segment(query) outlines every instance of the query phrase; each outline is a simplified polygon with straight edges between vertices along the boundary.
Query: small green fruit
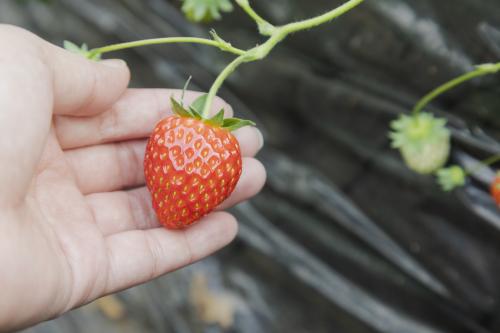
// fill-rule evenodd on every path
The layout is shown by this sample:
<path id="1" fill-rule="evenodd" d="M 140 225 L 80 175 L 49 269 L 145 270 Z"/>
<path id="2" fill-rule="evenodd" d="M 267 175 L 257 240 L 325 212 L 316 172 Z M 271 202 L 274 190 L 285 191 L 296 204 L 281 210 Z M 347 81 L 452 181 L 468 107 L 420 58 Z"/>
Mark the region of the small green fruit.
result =
<path id="1" fill-rule="evenodd" d="M 429 113 L 423 112 L 415 115 L 402 115 L 396 120 L 391 123 L 391 127 L 394 131 L 390 133 L 393 148 L 399 149 L 407 166 L 416 172 L 422 174 L 431 174 L 442 168 L 446 163 L 448 159 L 450 151 L 450 132 L 445 126 L 447 121 L 442 118 L 437 118 Z"/>
<path id="2" fill-rule="evenodd" d="M 458 187 L 465 185 L 466 176 L 466 172 L 462 167 L 455 165 L 447 168 L 441 169 L 437 171 L 437 180 L 443 190 L 447 192 L 452 190 Z"/>

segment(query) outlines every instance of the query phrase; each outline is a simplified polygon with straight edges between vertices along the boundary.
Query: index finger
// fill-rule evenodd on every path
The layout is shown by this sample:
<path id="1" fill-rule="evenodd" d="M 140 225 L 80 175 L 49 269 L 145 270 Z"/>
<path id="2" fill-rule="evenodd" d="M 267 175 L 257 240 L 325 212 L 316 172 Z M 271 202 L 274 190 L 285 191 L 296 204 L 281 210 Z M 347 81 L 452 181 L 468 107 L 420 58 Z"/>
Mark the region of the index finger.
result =
<path id="1" fill-rule="evenodd" d="M 118 101 L 107 111 L 92 117 L 74 117 L 60 116 L 55 119 L 55 125 L 59 141 L 63 149 L 69 149 L 105 143 L 144 138 L 148 137 L 158 121 L 167 116 L 173 114 L 170 99 L 172 97 L 179 101 L 183 91 L 176 89 L 128 89 Z M 213 101 L 212 114 L 224 108 L 226 117 L 230 117 L 234 114 L 231 106 L 218 97 Z M 203 93 L 186 90 L 183 102 L 188 105 Z"/>
<path id="2" fill-rule="evenodd" d="M 49 133 L 53 113 L 78 115 L 95 113 L 105 109 L 115 101 L 123 92 L 128 84 L 129 73 L 125 63 L 115 62 L 106 64 L 93 62 L 52 45 L 27 31 L 13 26 L 0 25 L 0 168 L 0 182 L 5 191 L 0 191 L 0 200 L 8 205 L 19 202 L 31 182 Z"/>
<path id="3" fill-rule="evenodd" d="M 8 46 L 2 48 L 2 56 L 7 59 L 7 63 L 15 64 L 20 54 L 31 56 L 35 60 L 39 60 L 46 66 L 52 85 L 53 112 L 57 114 L 80 115 L 86 115 L 95 114 L 104 110 L 114 103 L 125 90 L 128 85 L 130 77 L 129 69 L 124 61 L 116 59 L 97 62 L 89 60 L 82 56 L 65 50 L 44 40 L 28 31 L 14 26 L 0 25 L 0 37 L 2 44 Z M 37 81 L 38 77 L 33 77 L 33 81 Z"/>

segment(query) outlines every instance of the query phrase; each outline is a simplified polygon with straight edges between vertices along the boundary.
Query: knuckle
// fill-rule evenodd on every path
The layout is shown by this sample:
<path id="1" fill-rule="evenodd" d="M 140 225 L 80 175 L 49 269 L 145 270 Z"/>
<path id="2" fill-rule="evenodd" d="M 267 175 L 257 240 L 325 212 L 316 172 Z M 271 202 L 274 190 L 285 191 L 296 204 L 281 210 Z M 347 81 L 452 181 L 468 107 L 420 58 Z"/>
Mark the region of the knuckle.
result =
<path id="1" fill-rule="evenodd" d="M 37 74 L 46 74 L 49 72 L 49 68 L 45 60 L 44 48 L 40 38 L 25 29 L 16 26 L 5 24 L 0 24 L 0 53 L 2 56 L 2 63 L 5 67 L 14 62 L 18 68 L 24 68 Z"/>

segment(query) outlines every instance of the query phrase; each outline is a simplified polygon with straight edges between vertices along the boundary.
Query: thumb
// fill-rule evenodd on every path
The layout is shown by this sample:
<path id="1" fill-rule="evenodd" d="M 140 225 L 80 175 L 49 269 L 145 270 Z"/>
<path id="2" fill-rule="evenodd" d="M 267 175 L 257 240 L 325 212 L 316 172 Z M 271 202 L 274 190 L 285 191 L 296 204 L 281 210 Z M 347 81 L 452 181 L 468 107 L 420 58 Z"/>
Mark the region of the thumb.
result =
<path id="1" fill-rule="evenodd" d="M 98 62 L 89 60 L 80 55 L 72 53 L 44 41 L 41 41 L 44 48 L 46 60 L 52 76 L 53 84 L 54 106 L 54 113 L 77 116 L 84 116 L 93 115 L 107 110 L 125 91 L 129 83 L 130 75 L 129 69 L 124 61 L 118 59 L 106 60 Z"/>

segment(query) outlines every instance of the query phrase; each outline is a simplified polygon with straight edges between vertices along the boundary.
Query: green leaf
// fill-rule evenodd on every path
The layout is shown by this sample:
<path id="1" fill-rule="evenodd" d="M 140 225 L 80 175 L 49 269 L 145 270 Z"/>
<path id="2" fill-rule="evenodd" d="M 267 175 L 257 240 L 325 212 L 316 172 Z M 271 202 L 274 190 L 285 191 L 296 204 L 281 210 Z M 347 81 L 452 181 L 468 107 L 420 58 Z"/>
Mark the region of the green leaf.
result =
<path id="1" fill-rule="evenodd" d="M 74 43 L 70 41 L 66 40 L 64 40 L 63 45 L 64 49 L 68 50 L 68 51 L 76 53 L 80 53 L 81 51 L 80 47 Z"/>
<path id="2" fill-rule="evenodd" d="M 223 12 L 228 12 L 232 10 L 233 8 L 233 6 L 229 0 L 219 0 L 219 6 L 220 10 L 225 11 Z"/>
<path id="3" fill-rule="evenodd" d="M 208 123 L 215 126 L 222 126 L 224 122 L 224 109 L 221 109 L 218 113 L 211 118 L 206 121 Z"/>
<path id="4" fill-rule="evenodd" d="M 192 111 L 186 109 L 180 104 L 172 97 L 171 96 L 171 100 L 173 111 L 176 115 L 183 117 L 192 117 L 193 119 L 194 115 L 190 112 Z"/>
<path id="5" fill-rule="evenodd" d="M 201 115 L 202 112 L 204 108 L 208 94 L 203 94 L 194 100 L 190 107 L 191 108 L 195 110 Z"/>
<path id="6" fill-rule="evenodd" d="M 95 53 L 91 50 L 90 49 L 87 56 L 90 60 L 94 60 L 96 61 L 101 60 L 101 53 Z"/>
<path id="7" fill-rule="evenodd" d="M 210 7 L 209 10 L 209 16 L 214 19 L 216 20 L 220 20 L 221 19 L 221 15 L 219 11 L 219 8 L 214 7 Z"/>
<path id="8" fill-rule="evenodd" d="M 195 109 L 193 109 L 190 105 L 189 110 L 192 114 L 193 114 L 194 118 L 199 120 L 203 119 L 203 118 L 200 112 L 199 112 Z"/>
<path id="9" fill-rule="evenodd" d="M 182 10 L 185 14 L 188 19 L 192 21 L 199 22 L 209 22 L 215 20 L 219 20 L 221 17 L 221 12 L 229 12 L 233 10 L 233 6 L 230 0 L 183 0 Z"/>
<path id="10" fill-rule="evenodd" d="M 210 17 L 210 13 L 209 12 L 211 7 L 208 7 L 206 8 L 202 6 L 197 6 L 199 7 L 194 7 L 192 19 L 193 17 L 194 21 L 198 22 L 202 21 L 206 16 L 206 19 L 210 21 L 210 20 L 214 19 L 214 17 Z"/>
<path id="11" fill-rule="evenodd" d="M 183 88 L 181 98 L 181 103 L 180 103 L 183 107 L 184 103 L 184 99 L 185 93 L 191 81 L 192 77 L 191 75 L 190 75 L 187 80 Z"/>
<path id="12" fill-rule="evenodd" d="M 253 122 L 249 120 L 245 120 L 237 118 L 226 118 L 228 119 L 224 119 L 222 127 L 230 131 L 233 131 L 245 126 L 253 126 L 257 125 Z"/>
<path id="13" fill-rule="evenodd" d="M 74 53 L 79 54 L 91 60 L 99 60 L 101 59 L 101 55 L 100 53 L 96 53 L 91 50 L 89 50 L 87 44 L 84 43 L 80 46 L 79 46 L 72 42 L 65 40 L 63 43 L 64 48 L 69 51 Z"/>

